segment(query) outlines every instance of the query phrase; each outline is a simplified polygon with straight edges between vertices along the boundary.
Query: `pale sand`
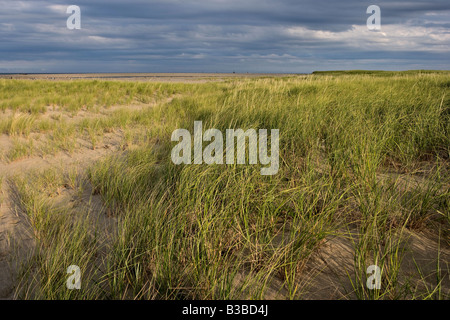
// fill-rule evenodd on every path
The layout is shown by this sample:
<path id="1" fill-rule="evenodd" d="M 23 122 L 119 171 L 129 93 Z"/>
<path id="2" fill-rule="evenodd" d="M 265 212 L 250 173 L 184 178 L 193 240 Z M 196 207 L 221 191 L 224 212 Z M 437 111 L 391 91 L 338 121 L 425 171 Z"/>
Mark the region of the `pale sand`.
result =
<path id="1" fill-rule="evenodd" d="M 40 80 L 90 80 L 94 79 L 101 80 L 139 81 L 166 82 L 176 82 L 201 83 L 215 81 L 224 81 L 229 79 L 246 78 L 288 77 L 289 76 L 294 76 L 297 74 L 257 74 L 247 73 L 243 74 L 233 73 L 94 73 L 90 74 L 0 74 L 0 79 L 17 79 Z"/>

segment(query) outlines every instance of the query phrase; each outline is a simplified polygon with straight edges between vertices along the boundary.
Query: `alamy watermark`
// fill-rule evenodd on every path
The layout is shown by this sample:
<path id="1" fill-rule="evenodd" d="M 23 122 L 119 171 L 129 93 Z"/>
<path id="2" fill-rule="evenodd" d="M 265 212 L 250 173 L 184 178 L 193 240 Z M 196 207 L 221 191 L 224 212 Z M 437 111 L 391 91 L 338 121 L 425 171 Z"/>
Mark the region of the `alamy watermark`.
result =
<path id="1" fill-rule="evenodd" d="M 70 30 L 77 29 L 81 29 L 81 11 L 80 7 L 75 5 L 72 5 L 67 8 L 66 12 L 67 14 L 71 14 L 67 20 L 66 24 L 68 29 Z"/>
<path id="2" fill-rule="evenodd" d="M 271 129 L 271 149 L 270 156 L 268 156 L 268 138 L 267 129 L 260 129 L 257 135 L 256 129 L 249 129 L 245 132 L 241 129 L 227 129 L 225 133 L 226 141 L 226 147 L 225 164 L 235 164 L 235 142 L 237 138 L 236 157 L 236 164 L 246 164 L 246 138 L 248 138 L 248 164 L 257 164 L 259 159 L 260 165 L 270 165 L 261 169 L 261 175 L 273 175 L 277 173 L 279 169 L 279 129 Z M 193 149 L 192 144 L 191 133 L 185 129 L 176 129 L 172 134 L 171 140 L 180 142 L 172 149 L 171 158 L 174 164 L 192 164 L 192 148 L 193 150 L 193 164 L 224 164 L 224 141 L 222 132 L 217 129 L 208 129 L 203 134 L 203 128 L 202 121 L 194 121 L 194 136 Z M 203 142 L 211 142 L 212 142 L 203 149 Z"/>
<path id="3" fill-rule="evenodd" d="M 375 265 L 370 265 L 367 269 L 366 271 L 367 275 L 371 275 L 367 278 L 366 284 L 367 288 L 371 290 L 377 289 L 381 289 L 381 268 Z"/>
<path id="4" fill-rule="evenodd" d="M 367 20 L 367 28 L 370 30 L 381 30 L 381 10 L 379 6 L 375 5 L 371 5 L 367 8 L 366 12 L 367 14 L 371 14 L 371 15 Z"/>
<path id="5" fill-rule="evenodd" d="M 367 8 L 366 13 L 371 15 L 367 20 L 367 28 L 370 30 L 381 30 L 381 8 L 377 5 L 371 5 Z M 67 20 L 66 24 L 68 29 L 72 30 L 77 29 L 81 29 L 81 10 L 79 6 L 75 5 L 70 5 L 66 11 L 67 14 L 71 14 Z"/>
<path id="6" fill-rule="evenodd" d="M 74 265 L 72 265 L 68 267 L 67 272 L 70 276 L 68 278 L 66 282 L 67 289 L 72 290 L 77 289 L 77 290 L 81 289 L 81 270 L 78 266 Z"/>

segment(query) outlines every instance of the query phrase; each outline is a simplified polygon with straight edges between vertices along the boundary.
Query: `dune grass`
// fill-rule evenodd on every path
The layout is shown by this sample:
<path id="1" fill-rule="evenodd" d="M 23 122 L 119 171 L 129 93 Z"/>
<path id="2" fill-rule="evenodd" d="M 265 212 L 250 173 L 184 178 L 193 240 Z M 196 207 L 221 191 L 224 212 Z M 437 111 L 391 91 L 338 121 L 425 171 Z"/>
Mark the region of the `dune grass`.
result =
<path id="1" fill-rule="evenodd" d="M 119 128 L 127 132 L 126 141 L 139 141 L 138 147 L 106 158 L 91 166 L 87 177 L 95 195 L 100 195 L 106 212 L 118 224 L 108 243 L 90 221 L 89 209 L 75 214 L 52 208 L 39 186 L 57 178 L 37 176 L 30 180 L 15 179 L 17 194 L 36 234 L 37 250 L 25 266 L 17 295 L 24 298 L 173 299 L 263 299 L 276 288 L 278 298 L 297 299 L 306 295 L 307 265 L 330 237 L 343 236 L 342 230 L 353 230 L 355 250 L 353 266 L 341 266 L 347 273 L 353 289 L 351 297 L 359 299 L 448 298 L 448 291 L 439 280 L 421 293 L 416 279 L 426 281 L 420 271 L 413 276 L 402 274 L 403 245 L 410 231 L 442 229 L 441 240 L 448 246 L 450 183 L 449 167 L 450 147 L 450 74 L 443 72 L 322 74 L 285 78 L 243 79 L 217 83 L 193 84 L 153 84 L 95 81 L 54 82 L 0 81 L 1 108 L 28 113 L 24 116 L 8 120 L 0 128 L 5 134 L 26 136 L 39 130 L 39 114 L 44 106 L 56 105 L 66 112 L 128 104 L 136 100 L 147 104 L 155 97 L 177 96 L 168 103 L 160 103 L 151 108 L 135 111 L 124 108 L 94 119 L 89 118 L 65 125 L 55 124 L 44 126 L 59 149 L 72 150 L 76 135 L 87 134 L 94 149 L 105 132 Z M 280 169 L 275 176 L 261 176 L 259 165 L 174 165 L 171 161 L 171 134 L 175 129 L 184 128 L 192 132 L 195 119 L 203 121 L 203 129 L 280 129 Z M 75 292 L 66 289 L 64 271 L 72 263 L 83 268 L 83 288 Z M 373 263 L 382 269 L 382 290 L 368 290 L 366 286 L 366 268 Z M 27 152 L 18 147 L 13 159 Z M 446 268 L 437 262 L 437 274 L 442 275 L 442 267 Z M 26 91 L 31 101 L 21 101 Z"/>

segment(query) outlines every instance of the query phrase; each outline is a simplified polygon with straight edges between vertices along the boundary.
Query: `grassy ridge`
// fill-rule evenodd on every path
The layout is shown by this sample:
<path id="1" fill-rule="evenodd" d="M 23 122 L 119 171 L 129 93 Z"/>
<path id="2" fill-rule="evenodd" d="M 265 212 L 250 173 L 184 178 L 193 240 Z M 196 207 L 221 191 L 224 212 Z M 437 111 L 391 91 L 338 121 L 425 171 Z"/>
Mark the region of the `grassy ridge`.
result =
<path id="1" fill-rule="evenodd" d="M 338 70 L 336 71 L 315 71 L 311 74 L 318 75 L 368 75 L 373 76 L 377 75 L 382 76 L 405 76 L 410 75 L 414 76 L 426 74 L 448 74 L 449 71 L 441 70 L 419 70 L 397 71 L 393 71 L 371 70 Z"/>
<path id="2" fill-rule="evenodd" d="M 364 299 L 421 298 L 447 298 L 440 282 L 419 292 L 417 282 L 408 281 L 408 275 L 402 273 L 402 244 L 408 231 L 428 229 L 434 232 L 440 228 L 444 233 L 442 239 L 448 239 L 449 211 L 450 102 L 448 73 L 381 73 L 361 75 L 353 72 L 325 77 L 321 74 L 280 79 L 273 78 L 231 81 L 225 83 L 156 85 L 113 82 L 1 82 L 0 91 L 5 96 L 4 109 L 28 111 L 18 101 L 23 86 L 37 97 L 43 89 L 53 96 L 29 105 L 29 118 L 44 105 L 56 103 L 71 111 L 83 105 L 125 104 L 137 98 L 144 101 L 156 93 L 162 95 L 180 94 L 170 102 L 131 115 L 126 112 L 97 123 L 100 133 L 105 128 L 124 128 L 142 125 L 150 137 L 136 149 L 100 161 L 89 170 L 88 179 L 95 193 L 100 194 L 111 215 L 118 221 L 107 251 L 99 249 L 106 244 L 101 236 L 88 235 L 87 212 L 76 225 L 70 215 L 62 217 L 45 206 L 46 200 L 30 193 L 26 183 L 17 182 L 17 190 L 24 202 L 24 211 L 33 219 L 40 251 L 25 269 L 37 269 L 38 277 L 25 273 L 21 295 L 32 287 L 40 298 L 110 298 L 209 299 L 264 298 L 273 284 L 278 282 L 277 290 L 284 298 L 300 298 L 306 291 L 307 265 L 329 237 L 347 237 L 344 230 L 352 230 L 355 247 L 354 266 L 341 266 L 348 271 L 354 297 Z M 261 176 L 258 165 L 174 165 L 170 159 L 172 131 L 181 127 L 192 131 L 195 120 L 203 120 L 203 129 L 214 128 L 224 131 L 229 128 L 280 129 L 280 171 L 273 177 Z M 89 271 L 82 280 L 90 285 L 75 293 L 65 290 L 64 276 L 56 277 L 67 264 L 76 264 Z M 382 289 L 373 291 L 365 287 L 366 267 L 374 263 L 382 268 Z M 5 132 L 26 135 L 36 122 L 23 119 L 23 125 L 4 124 Z M 75 239 L 61 248 L 62 235 L 67 239 Z M 35 176 L 35 185 L 47 180 Z M 67 101 L 61 101 L 60 90 L 65 93 Z M 52 273 L 46 270 L 51 260 Z M 58 223 L 44 223 L 57 218 Z"/>

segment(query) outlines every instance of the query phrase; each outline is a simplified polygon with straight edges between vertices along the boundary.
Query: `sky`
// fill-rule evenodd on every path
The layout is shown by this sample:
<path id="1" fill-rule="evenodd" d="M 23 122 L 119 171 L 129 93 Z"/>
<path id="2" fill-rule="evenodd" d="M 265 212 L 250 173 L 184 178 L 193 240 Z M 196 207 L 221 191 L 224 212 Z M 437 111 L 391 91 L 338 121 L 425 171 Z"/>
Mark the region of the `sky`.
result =
<path id="1" fill-rule="evenodd" d="M 450 70 L 450 0 L 411 1 L 345 0 L 334 1 L 310 0 L 112 0 L 30 1 L 0 0 L 0 73 L 166 72 L 307 73 L 319 70 L 398 70 L 429 69 Z M 367 20 L 371 15 L 365 12 L 370 5 L 378 5 L 381 10 L 381 30 L 368 30 Z M 68 30 L 67 21 L 71 14 L 65 13 L 70 5 L 78 5 L 81 11 L 81 29 Z"/>

